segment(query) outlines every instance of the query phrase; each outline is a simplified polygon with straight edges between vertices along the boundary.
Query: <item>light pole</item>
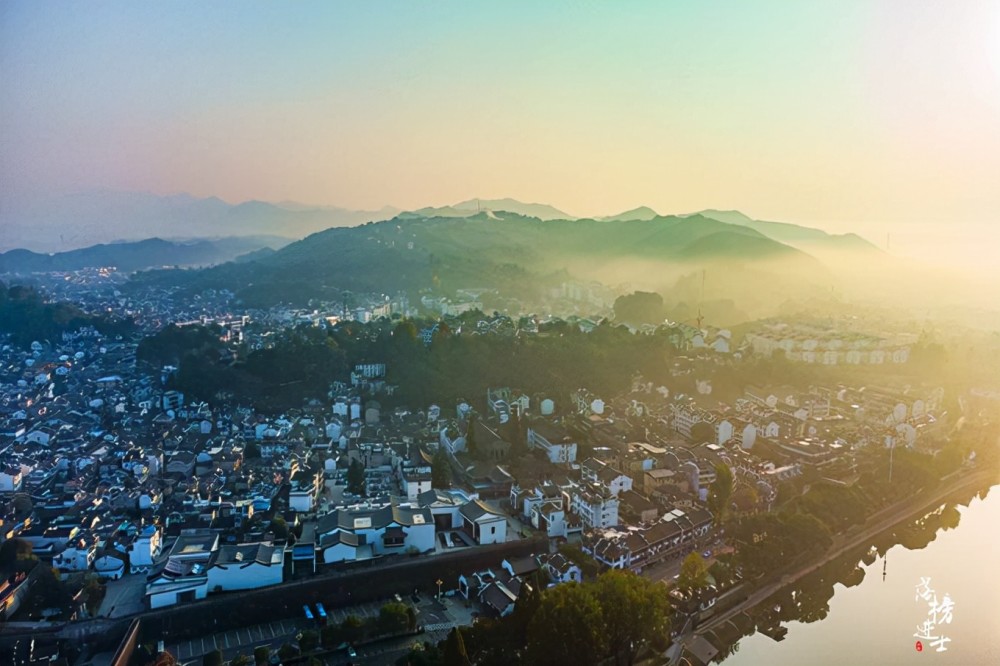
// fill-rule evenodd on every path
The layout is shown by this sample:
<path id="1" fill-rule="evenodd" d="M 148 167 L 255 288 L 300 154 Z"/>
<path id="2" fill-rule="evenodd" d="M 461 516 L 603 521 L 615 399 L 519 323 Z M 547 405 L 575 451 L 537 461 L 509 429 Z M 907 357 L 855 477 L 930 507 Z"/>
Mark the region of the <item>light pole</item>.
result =
<path id="1" fill-rule="evenodd" d="M 438 587 L 438 589 L 437 600 L 440 601 L 442 593 L 441 591 L 441 587 L 443 584 L 443 580 L 439 579 L 435 580 Z"/>

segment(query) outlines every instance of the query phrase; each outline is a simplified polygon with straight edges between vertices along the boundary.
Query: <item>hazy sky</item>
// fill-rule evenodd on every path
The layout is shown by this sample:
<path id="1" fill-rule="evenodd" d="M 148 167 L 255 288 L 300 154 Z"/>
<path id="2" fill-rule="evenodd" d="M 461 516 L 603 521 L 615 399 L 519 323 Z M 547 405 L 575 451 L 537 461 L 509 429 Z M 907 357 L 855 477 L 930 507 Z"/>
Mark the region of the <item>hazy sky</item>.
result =
<path id="1" fill-rule="evenodd" d="M 549 2 L 34 2 L 0 2 L 0 196 L 12 200 L 36 193 L 105 188 L 219 196 L 229 201 L 286 199 L 359 208 L 436 206 L 475 196 L 545 201 L 576 215 L 612 213 L 644 203 L 665 212 L 736 207 L 758 218 L 808 222 L 833 230 L 859 230 L 882 240 L 885 230 L 989 228 L 1000 212 L 1000 0 L 919 1 Z"/>

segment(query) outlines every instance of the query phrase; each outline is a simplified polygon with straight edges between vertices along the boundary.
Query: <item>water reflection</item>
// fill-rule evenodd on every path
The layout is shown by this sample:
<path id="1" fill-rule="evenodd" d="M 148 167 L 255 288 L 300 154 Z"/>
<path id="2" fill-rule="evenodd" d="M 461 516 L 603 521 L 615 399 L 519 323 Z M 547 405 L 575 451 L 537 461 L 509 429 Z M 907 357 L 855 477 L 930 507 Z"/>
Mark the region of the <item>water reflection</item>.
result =
<path id="1" fill-rule="evenodd" d="M 705 638 L 719 650 L 712 663 L 720 663 L 739 653 L 740 641 L 758 632 L 779 641 L 784 638 L 789 622 L 809 624 L 826 619 L 830 612 L 830 602 L 834 597 L 838 583 L 847 588 L 856 587 L 868 578 L 883 577 L 883 565 L 890 577 L 894 574 L 892 562 L 886 560 L 887 553 L 898 545 L 910 551 L 920 551 L 936 540 L 940 534 L 957 528 L 963 517 L 958 507 L 967 507 L 975 497 L 986 499 L 989 490 L 983 490 L 941 505 L 922 517 L 900 525 L 878 536 L 872 543 L 846 553 L 807 576 L 777 592 L 755 608 L 741 614 L 706 633 Z M 968 609 L 973 612 L 973 599 L 967 599 Z M 745 659 L 733 658 L 733 662 L 754 663 Z M 889 556 L 898 559 L 902 551 L 897 551 Z M 783 663 L 795 663 L 795 658 L 790 654 L 791 660 Z M 882 566 L 875 563 L 880 557 L 883 561 Z M 998 498 L 993 497 L 991 503 L 996 505 Z M 877 622 L 879 618 L 875 613 L 872 620 Z M 880 646 L 872 645 L 872 650 L 878 650 Z M 978 534 L 969 536 L 974 539 L 980 538 Z"/>

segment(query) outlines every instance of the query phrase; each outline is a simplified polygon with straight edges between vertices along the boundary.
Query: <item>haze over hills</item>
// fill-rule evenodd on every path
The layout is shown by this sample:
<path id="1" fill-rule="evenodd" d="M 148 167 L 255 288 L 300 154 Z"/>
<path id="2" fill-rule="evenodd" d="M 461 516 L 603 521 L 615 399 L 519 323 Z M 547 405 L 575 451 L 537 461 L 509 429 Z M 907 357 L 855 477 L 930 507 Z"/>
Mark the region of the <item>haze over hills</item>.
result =
<path id="1" fill-rule="evenodd" d="M 15 208 L 25 214 L 13 219 L 6 201 L 2 219 L 3 245 L 9 245 L 25 219 L 49 220 L 29 230 L 48 239 L 48 247 L 78 243 L 92 232 L 103 237 L 128 238 L 146 235 L 150 243 L 114 243 L 51 256 L 28 252 L 8 253 L 0 258 L 0 270 L 26 272 L 112 265 L 129 272 L 173 265 L 187 267 L 233 263 L 202 271 L 168 271 L 139 277 L 138 283 L 151 279 L 188 284 L 193 291 L 209 286 L 232 289 L 260 304 L 303 301 L 345 290 L 386 292 L 427 290 L 447 294 L 463 288 L 493 288 L 528 301 L 567 280 L 594 280 L 617 288 L 657 290 L 676 302 L 706 302 L 711 299 L 738 304 L 739 311 L 765 316 L 786 300 L 838 297 L 901 302 L 897 300 L 973 294 L 941 271 L 934 272 L 884 252 L 855 234 L 835 234 L 802 225 L 756 220 L 738 211 L 711 210 L 667 217 L 645 206 L 607 217 L 576 219 L 547 204 L 526 204 L 513 199 L 471 199 L 449 206 L 393 214 L 397 209 L 368 212 L 284 202 L 277 204 L 255 201 L 232 205 L 215 198 L 99 192 L 61 198 L 57 205 Z M 231 236 L 257 236 L 220 242 L 218 229 L 237 229 Z M 274 235 L 303 239 L 277 251 L 285 241 Z M 183 242 L 171 240 L 166 231 L 189 237 Z M 249 230 L 272 233 L 264 240 Z"/>
<path id="2" fill-rule="evenodd" d="M 825 266 L 807 254 L 769 238 L 752 229 L 698 216 L 610 222 L 587 219 L 546 221 L 502 211 L 473 213 L 465 217 L 417 217 L 413 214 L 361 227 L 330 229 L 308 237 L 249 264 L 229 264 L 202 271 L 160 272 L 138 276 L 137 282 L 160 281 L 187 285 L 192 289 L 228 287 L 253 303 L 303 302 L 311 298 L 332 296 L 342 290 L 383 292 L 432 290 L 450 293 L 463 288 L 493 288 L 529 302 L 569 279 L 597 280 L 607 284 L 627 283 L 650 289 L 668 289 L 683 275 L 701 270 L 717 275 L 738 275 L 745 266 L 772 276 L 771 293 L 778 289 L 782 271 L 807 274 L 820 283 L 829 276 Z M 816 284 L 796 278 L 795 290 L 812 290 Z"/>
<path id="3" fill-rule="evenodd" d="M 287 239 L 270 236 L 248 236 L 242 237 L 215 239 L 201 239 L 184 242 L 151 238 L 140 241 L 102 244 L 55 254 L 44 254 L 21 249 L 0 253 L 0 273 L 23 273 L 58 271 L 73 271 L 85 268 L 115 266 L 119 271 L 129 272 L 157 267 L 172 266 L 190 267 L 214 265 L 230 261 L 260 258 L 289 243 Z"/>
<path id="4" fill-rule="evenodd" d="M 123 240 L 139 240 L 151 238 L 213 238 L 239 236 L 266 235 L 298 238 L 330 227 L 355 225 L 394 216 L 399 210 L 387 207 L 377 211 L 358 211 L 326 206 L 310 206 L 285 202 L 280 204 L 258 201 L 230 204 L 215 197 L 199 198 L 186 194 L 160 196 L 148 193 L 98 190 L 67 195 L 15 201 L 4 200 L 0 209 L 0 250 L 22 248 L 45 252 L 64 251 Z"/>

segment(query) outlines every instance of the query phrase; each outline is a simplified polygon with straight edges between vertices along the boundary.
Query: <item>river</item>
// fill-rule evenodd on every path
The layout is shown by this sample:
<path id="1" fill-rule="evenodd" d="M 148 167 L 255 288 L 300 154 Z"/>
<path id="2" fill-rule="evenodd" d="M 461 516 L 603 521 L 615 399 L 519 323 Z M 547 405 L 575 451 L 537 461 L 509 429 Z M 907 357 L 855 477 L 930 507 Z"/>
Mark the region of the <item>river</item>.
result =
<path id="1" fill-rule="evenodd" d="M 950 503 L 919 521 L 909 523 L 877 540 L 879 553 L 870 565 L 858 561 L 858 552 L 835 563 L 821 575 L 813 575 L 756 608 L 758 623 L 762 613 L 772 612 L 775 606 L 788 631 L 784 640 L 777 642 L 759 632 L 741 638 L 732 654 L 722 661 L 727 666 L 827 664 L 924 664 L 964 666 L 1000 664 L 1000 490 L 1000 486 L 972 498 L 966 505 Z M 940 603 L 947 594 L 953 603 L 951 624 L 943 623 L 944 612 L 930 635 L 949 638 L 942 653 L 925 638 L 918 652 L 915 634 L 928 618 L 929 603 L 918 596 L 918 587 L 924 578 Z M 728 639 L 739 636 L 735 631 Z"/>

